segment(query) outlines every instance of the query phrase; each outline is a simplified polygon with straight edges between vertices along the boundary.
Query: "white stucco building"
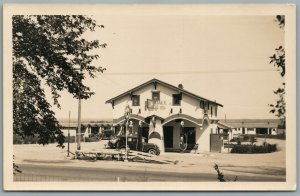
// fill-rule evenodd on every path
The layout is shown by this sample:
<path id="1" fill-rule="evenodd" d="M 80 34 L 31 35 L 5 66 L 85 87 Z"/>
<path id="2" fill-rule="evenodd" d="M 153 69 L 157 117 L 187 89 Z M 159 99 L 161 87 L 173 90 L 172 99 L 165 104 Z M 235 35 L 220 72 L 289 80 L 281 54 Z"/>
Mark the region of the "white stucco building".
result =
<path id="1" fill-rule="evenodd" d="M 157 144 L 162 152 L 167 151 L 176 151 L 180 149 L 185 145 L 189 148 L 193 148 L 194 144 L 198 144 L 198 151 L 214 151 L 214 143 L 221 143 L 215 139 L 212 135 L 217 134 L 217 115 L 218 107 L 224 107 L 219 103 L 194 94 L 184 89 L 181 84 L 177 87 L 156 79 L 153 79 L 108 100 L 105 102 L 111 104 L 113 108 L 113 125 L 116 131 L 124 131 L 125 118 L 124 113 L 126 107 L 130 107 L 130 117 L 131 125 L 128 134 L 141 135 L 146 138 L 149 142 Z"/>

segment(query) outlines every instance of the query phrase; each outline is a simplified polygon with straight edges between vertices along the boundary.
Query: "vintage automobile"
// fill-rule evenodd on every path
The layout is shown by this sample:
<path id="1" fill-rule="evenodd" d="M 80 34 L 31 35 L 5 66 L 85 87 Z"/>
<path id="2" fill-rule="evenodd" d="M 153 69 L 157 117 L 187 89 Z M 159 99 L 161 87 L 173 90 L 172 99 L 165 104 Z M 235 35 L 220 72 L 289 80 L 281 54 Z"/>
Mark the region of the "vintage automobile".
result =
<path id="1" fill-rule="evenodd" d="M 105 140 L 109 140 L 115 137 L 115 132 L 113 130 L 107 129 L 103 131 L 102 134 L 102 138 L 100 139 Z"/>
<path id="2" fill-rule="evenodd" d="M 149 153 L 155 155 L 159 155 L 160 153 L 159 147 L 156 144 L 148 143 L 145 142 L 144 138 L 142 138 L 142 141 L 139 145 L 138 138 L 135 136 L 128 136 L 127 139 L 127 145 L 130 150 L 135 150 Z M 126 146 L 126 137 L 124 136 L 118 136 L 113 139 L 109 140 L 108 145 L 109 148 L 124 150 L 125 152 Z"/>

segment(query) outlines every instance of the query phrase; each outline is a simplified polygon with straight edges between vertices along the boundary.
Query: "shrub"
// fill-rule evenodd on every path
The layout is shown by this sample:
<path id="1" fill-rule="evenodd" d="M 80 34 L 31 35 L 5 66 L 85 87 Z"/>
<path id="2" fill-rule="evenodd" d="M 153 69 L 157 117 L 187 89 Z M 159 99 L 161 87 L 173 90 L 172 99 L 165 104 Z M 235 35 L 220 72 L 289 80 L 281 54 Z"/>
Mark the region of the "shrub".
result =
<path id="1" fill-rule="evenodd" d="M 25 136 L 24 138 L 21 136 L 17 135 L 13 135 L 13 144 L 36 144 L 38 142 L 38 138 L 35 136 Z"/>
<path id="2" fill-rule="evenodd" d="M 253 135 L 252 137 L 251 135 L 250 140 L 251 145 L 253 145 L 256 141 L 257 143 L 257 140 Z"/>
<path id="3" fill-rule="evenodd" d="M 70 136 L 70 143 L 75 143 L 76 141 L 75 140 L 75 136 Z M 68 143 L 68 137 L 66 137 L 65 142 L 66 143 Z"/>
<path id="4" fill-rule="evenodd" d="M 265 138 L 274 139 L 278 139 L 285 140 L 286 139 L 286 135 L 285 134 L 271 135 L 257 134 L 259 135 L 254 135 L 258 138 Z"/>
<path id="5" fill-rule="evenodd" d="M 95 142 L 99 141 L 99 139 L 94 137 L 85 137 L 85 142 Z"/>
<path id="6" fill-rule="evenodd" d="M 250 139 L 249 135 L 244 135 L 243 140 L 244 141 L 249 141 Z"/>
<path id="7" fill-rule="evenodd" d="M 22 137 L 17 135 L 13 135 L 13 144 L 22 144 L 23 142 L 23 138 Z"/>
<path id="8" fill-rule="evenodd" d="M 266 143 L 263 145 L 258 146 L 256 145 L 234 145 L 232 149 L 231 148 L 231 153 L 252 154 L 250 153 L 269 153 L 277 151 L 277 145 L 275 144 L 270 144 Z"/>

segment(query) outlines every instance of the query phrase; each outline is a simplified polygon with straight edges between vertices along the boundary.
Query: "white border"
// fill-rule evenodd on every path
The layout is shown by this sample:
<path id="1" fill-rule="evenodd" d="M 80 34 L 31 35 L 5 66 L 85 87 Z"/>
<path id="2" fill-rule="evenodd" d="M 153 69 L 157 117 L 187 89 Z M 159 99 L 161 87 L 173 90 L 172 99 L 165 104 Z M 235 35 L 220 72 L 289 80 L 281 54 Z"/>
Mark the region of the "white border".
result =
<path id="1" fill-rule="evenodd" d="M 155 190 L 186 191 L 184 190 L 193 191 L 204 190 L 218 191 L 235 190 L 233 191 L 248 190 L 267 191 L 271 190 L 275 191 L 296 190 L 296 83 L 296 6 L 292 4 L 248 4 L 222 5 L 218 4 L 212 5 L 187 4 L 165 5 L 139 5 L 129 4 L 125 5 L 69 4 L 4 4 L 3 37 L 4 44 L 3 49 L 4 64 L 3 69 L 3 97 L 4 115 L 3 119 L 4 125 L 3 157 L 4 187 L 5 190 L 86 190 L 90 191 L 101 190 L 117 191 L 126 190 L 136 190 L 151 191 Z M 13 156 L 12 129 L 12 51 L 12 41 L 11 36 L 12 25 L 11 16 L 17 14 L 89 14 L 87 15 L 97 14 L 98 12 L 109 15 L 116 14 L 141 15 L 153 14 L 160 15 L 175 15 L 179 13 L 187 15 L 263 15 L 285 15 L 285 36 L 286 62 L 287 66 L 286 75 L 287 128 L 286 157 L 286 182 L 236 182 L 232 183 L 206 182 L 128 182 L 99 182 L 95 183 L 87 182 L 13 182 L 12 168 Z"/>

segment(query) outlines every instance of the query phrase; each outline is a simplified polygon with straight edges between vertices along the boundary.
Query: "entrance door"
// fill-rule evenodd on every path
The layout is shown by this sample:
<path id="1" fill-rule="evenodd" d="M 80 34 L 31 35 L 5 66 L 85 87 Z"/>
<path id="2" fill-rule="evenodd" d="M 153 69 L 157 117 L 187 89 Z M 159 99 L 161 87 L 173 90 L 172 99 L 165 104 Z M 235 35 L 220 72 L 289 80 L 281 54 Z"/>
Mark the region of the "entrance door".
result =
<path id="1" fill-rule="evenodd" d="M 245 134 L 245 128 L 243 126 L 242 130 L 242 134 Z"/>
<path id="2" fill-rule="evenodd" d="M 193 145 L 194 143 L 195 145 L 195 137 L 196 139 L 195 134 L 195 127 L 184 127 L 184 129 L 183 133 L 187 135 L 187 144 Z"/>
<path id="3" fill-rule="evenodd" d="M 268 134 L 268 128 L 256 128 L 256 134 Z"/>
<path id="4" fill-rule="evenodd" d="M 141 127 L 141 135 L 144 139 L 145 137 L 145 141 L 147 144 L 148 140 L 149 132 L 149 127 Z"/>
<path id="5" fill-rule="evenodd" d="M 173 148 L 173 127 L 171 126 L 165 126 L 167 127 L 163 127 L 164 141 L 165 148 Z"/>

